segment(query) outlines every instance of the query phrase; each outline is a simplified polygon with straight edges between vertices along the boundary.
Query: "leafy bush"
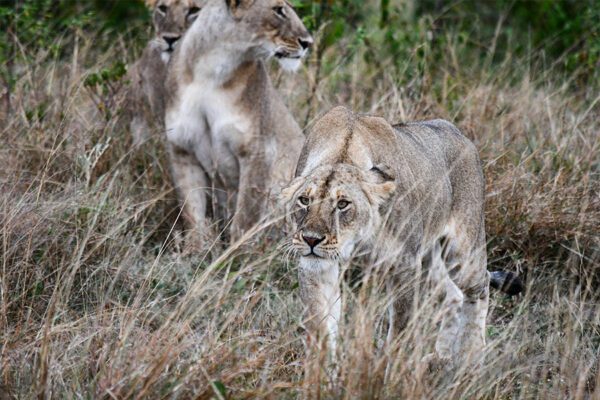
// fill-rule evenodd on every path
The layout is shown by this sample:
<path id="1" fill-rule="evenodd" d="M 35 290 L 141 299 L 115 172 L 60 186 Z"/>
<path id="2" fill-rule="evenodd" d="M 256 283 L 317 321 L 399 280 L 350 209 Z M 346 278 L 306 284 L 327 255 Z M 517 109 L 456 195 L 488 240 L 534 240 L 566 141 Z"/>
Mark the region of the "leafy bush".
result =
<path id="1" fill-rule="evenodd" d="M 13 86 L 19 75 L 19 64 L 38 63 L 43 59 L 58 59 L 67 57 L 73 49 L 76 32 L 93 31 L 97 36 L 96 46 L 99 50 L 108 48 L 114 44 L 114 40 L 119 36 L 125 37 L 129 43 L 141 43 L 145 36 L 142 32 L 147 31 L 148 13 L 142 1 L 101 0 L 87 1 L 57 0 L 22 0 L 10 5 L 0 5 L 0 75 L 5 87 L 4 99 L 8 105 Z"/>

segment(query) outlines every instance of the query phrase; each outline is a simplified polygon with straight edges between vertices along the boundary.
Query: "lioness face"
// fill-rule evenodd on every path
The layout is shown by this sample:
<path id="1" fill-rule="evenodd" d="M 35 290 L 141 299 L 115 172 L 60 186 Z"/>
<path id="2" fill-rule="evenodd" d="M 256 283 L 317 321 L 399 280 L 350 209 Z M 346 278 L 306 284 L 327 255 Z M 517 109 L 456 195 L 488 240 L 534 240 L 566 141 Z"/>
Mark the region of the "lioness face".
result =
<path id="1" fill-rule="evenodd" d="M 295 70 L 300 66 L 301 60 L 307 53 L 313 42 L 313 39 L 289 2 L 284 0 L 227 0 L 233 16 L 240 22 L 238 31 L 246 40 L 250 39 L 256 42 L 263 52 L 266 52 L 269 57 L 273 55 L 284 69 Z"/>
<path id="2" fill-rule="evenodd" d="M 174 49 L 176 44 L 197 17 L 201 9 L 208 0 L 148 0 L 147 4 L 153 11 L 153 23 L 155 30 L 157 39 L 163 52 L 171 53 Z"/>
<path id="3" fill-rule="evenodd" d="M 376 171 L 363 171 L 351 165 L 339 164 L 320 167 L 305 178 L 298 178 L 282 192 L 294 229 L 292 240 L 293 247 L 303 257 L 339 259 L 348 259 L 357 243 L 371 238 L 381 222 L 380 205 L 388 199 L 395 189 L 394 182 L 383 180 Z"/>

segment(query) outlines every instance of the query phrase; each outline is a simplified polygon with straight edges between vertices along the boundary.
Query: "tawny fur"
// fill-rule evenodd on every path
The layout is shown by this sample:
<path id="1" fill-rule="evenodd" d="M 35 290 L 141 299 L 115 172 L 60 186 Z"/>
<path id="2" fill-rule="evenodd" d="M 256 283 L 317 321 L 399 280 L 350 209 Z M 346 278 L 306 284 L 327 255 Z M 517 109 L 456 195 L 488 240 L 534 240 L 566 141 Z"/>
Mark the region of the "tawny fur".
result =
<path id="1" fill-rule="evenodd" d="M 300 293 L 310 315 L 309 328 L 313 335 L 328 334 L 330 344 L 334 346 L 340 314 L 339 268 L 341 263 L 350 262 L 358 250 L 367 256 L 377 272 L 385 276 L 384 280 L 389 291 L 398 294 L 394 306 L 396 327 L 401 330 L 411 316 L 413 294 L 423 275 L 433 298 L 442 298 L 443 315 L 436 343 L 436 359 L 449 361 L 471 354 L 479 354 L 485 343 L 485 321 L 488 305 L 488 275 L 486 267 L 484 216 L 484 181 L 477 150 L 473 144 L 451 123 L 441 120 L 417 122 L 392 126 L 382 118 L 355 114 L 341 106 L 330 111 L 318 121 L 306 141 L 296 171 L 296 178 L 281 194 L 294 229 L 292 243 L 300 258 L 299 269 Z"/>
<path id="2" fill-rule="evenodd" d="M 130 125 L 134 143 L 139 144 L 148 139 L 152 131 L 162 130 L 164 126 L 165 100 L 166 95 L 165 84 L 167 73 L 167 65 L 173 51 L 180 39 L 196 18 L 207 0 L 150 0 L 145 2 L 152 11 L 153 26 L 155 35 L 148 43 L 139 60 L 130 68 L 128 76 L 130 83 L 130 87 L 126 105 L 133 116 Z"/>
<path id="3" fill-rule="evenodd" d="M 284 0 L 213 0 L 206 5 L 174 54 L 170 65 L 167 83 L 168 89 L 166 119 L 166 128 L 173 179 L 179 193 L 190 232 L 188 243 L 214 239 L 210 233 L 215 221 L 225 222 L 221 227 L 231 221 L 230 232 L 234 240 L 264 216 L 270 191 L 286 183 L 291 179 L 304 139 L 301 130 L 273 87 L 263 61 L 273 55 L 285 66 L 299 63 L 313 41 L 292 7 Z"/>

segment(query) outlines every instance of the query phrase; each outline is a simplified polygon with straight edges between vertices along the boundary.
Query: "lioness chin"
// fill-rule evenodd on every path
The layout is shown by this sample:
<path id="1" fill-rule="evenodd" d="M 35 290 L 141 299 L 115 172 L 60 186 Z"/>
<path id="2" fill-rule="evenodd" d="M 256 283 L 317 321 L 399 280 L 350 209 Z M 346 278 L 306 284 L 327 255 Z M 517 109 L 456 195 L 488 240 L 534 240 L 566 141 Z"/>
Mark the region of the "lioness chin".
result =
<path id="1" fill-rule="evenodd" d="M 283 0 L 211 0 L 202 10 L 174 53 L 170 64 L 167 83 L 168 91 L 166 117 L 166 127 L 172 175 L 183 205 L 183 214 L 191 230 L 187 241 L 201 246 L 215 239 L 210 233 L 214 221 L 231 222 L 229 231 L 233 240 L 239 237 L 264 216 L 270 191 L 283 185 L 291 179 L 304 139 L 304 135 L 272 85 L 264 64 L 266 58 L 275 57 L 286 67 L 297 67 L 312 43 L 312 38 L 289 3 Z"/>
<path id="2" fill-rule="evenodd" d="M 402 328 L 409 318 L 416 287 L 429 288 L 432 298 L 442 298 L 442 318 L 434 352 L 438 360 L 457 360 L 459 356 L 478 355 L 485 343 L 485 322 L 488 308 L 489 276 L 486 267 L 484 216 L 484 180 L 476 147 L 450 123 L 442 120 L 425 121 L 392 126 L 382 118 L 357 114 L 338 106 L 317 121 L 303 148 L 294 181 L 280 194 L 293 227 L 292 244 L 299 257 L 300 294 L 309 314 L 307 327 L 312 336 L 329 336 L 329 346 L 335 349 L 337 329 L 340 318 L 340 263 L 347 263 L 359 252 L 367 255 L 374 271 L 381 276 L 389 293 L 405 293 L 394 301 L 396 331 Z"/>

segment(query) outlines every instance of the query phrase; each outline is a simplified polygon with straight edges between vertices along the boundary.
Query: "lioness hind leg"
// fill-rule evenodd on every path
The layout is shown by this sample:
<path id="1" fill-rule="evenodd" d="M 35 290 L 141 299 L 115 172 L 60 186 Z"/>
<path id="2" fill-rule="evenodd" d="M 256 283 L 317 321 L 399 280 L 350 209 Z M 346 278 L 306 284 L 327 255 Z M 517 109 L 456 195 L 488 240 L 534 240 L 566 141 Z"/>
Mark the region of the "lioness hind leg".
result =
<path id="1" fill-rule="evenodd" d="M 463 294 L 464 298 L 459 317 L 460 321 L 460 327 L 457 338 L 457 351 L 465 361 L 481 355 L 485 344 L 485 327 L 488 308 L 489 292 L 489 276 L 486 269 L 486 262 L 485 243 L 483 239 L 485 235 L 482 229 L 474 245 L 465 240 L 450 239 L 446 245 L 444 257 L 449 276 Z"/>
<path id="2" fill-rule="evenodd" d="M 464 300 L 464 295 L 451 279 L 447 279 L 445 283 L 445 296 L 443 304 L 443 317 L 435 346 L 436 354 L 440 360 L 447 361 L 454 361 L 458 350 L 458 339 L 460 336 L 462 324 L 461 317 Z"/>
<path id="3" fill-rule="evenodd" d="M 171 167 L 172 177 L 182 203 L 182 215 L 190 230 L 186 236 L 186 248 L 190 251 L 194 251 L 207 250 L 211 241 L 209 225 L 206 218 L 208 190 L 209 185 L 205 172 L 199 164 L 195 156 L 173 145 L 169 145 L 169 155 L 171 163 Z"/>
<path id="4" fill-rule="evenodd" d="M 132 118 L 130 125 L 130 130 L 132 134 L 133 138 L 133 145 L 138 146 L 142 145 L 145 141 L 149 139 L 150 135 L 150 128 L 148 122 L 141 116 L 137 115 Z"/>
<path id="5" fill-rule="evenodd" d="M 484 251 L 471 257 L 471 269 L 467 268 L 464 275 L 458 277 L 457 281 L 462 288 L 465 295 L 465 299 L 462 311 L 462 334 L 460 340 L 461 351 L 465 359 L 474 361 L 480 358 L 485 347 L 486 321 L 488 311 L 489 293 L 489 276 L 486 269 L 486 259 Z"/>
<path id="6" fill-rule="evenodd" d="M 449 275 L 442 257 L 442 250 L 441 243 L 437 242 L 423 260 L 424 264 L 429 270 L 429 282 L 434 291 L 435 297 L 440 295 L 443 299 L 442 303 L 440 327 L 438 333 L 435 345 L 435 355 L 428 356 L 431 362 L 435 363 L 448 364 L 455 360 L 458 347 L 462 324 L 461 317 L 464 300 L 464 296 L 462 292 Z"/>
<path id="7" fill-rule="evenodd" d="M 487 294 L 473 295 L 469 294 L 465 296 L 462 313 L 462 336 L 460 340 L 460 347 L 463 352 L 463 358 L 469 361 L 481 361 L 480 358 L 483 353 L 483 349 L 485 345 L 485 333 L 486 320 L 488 309 L 488 298 Z"/>

